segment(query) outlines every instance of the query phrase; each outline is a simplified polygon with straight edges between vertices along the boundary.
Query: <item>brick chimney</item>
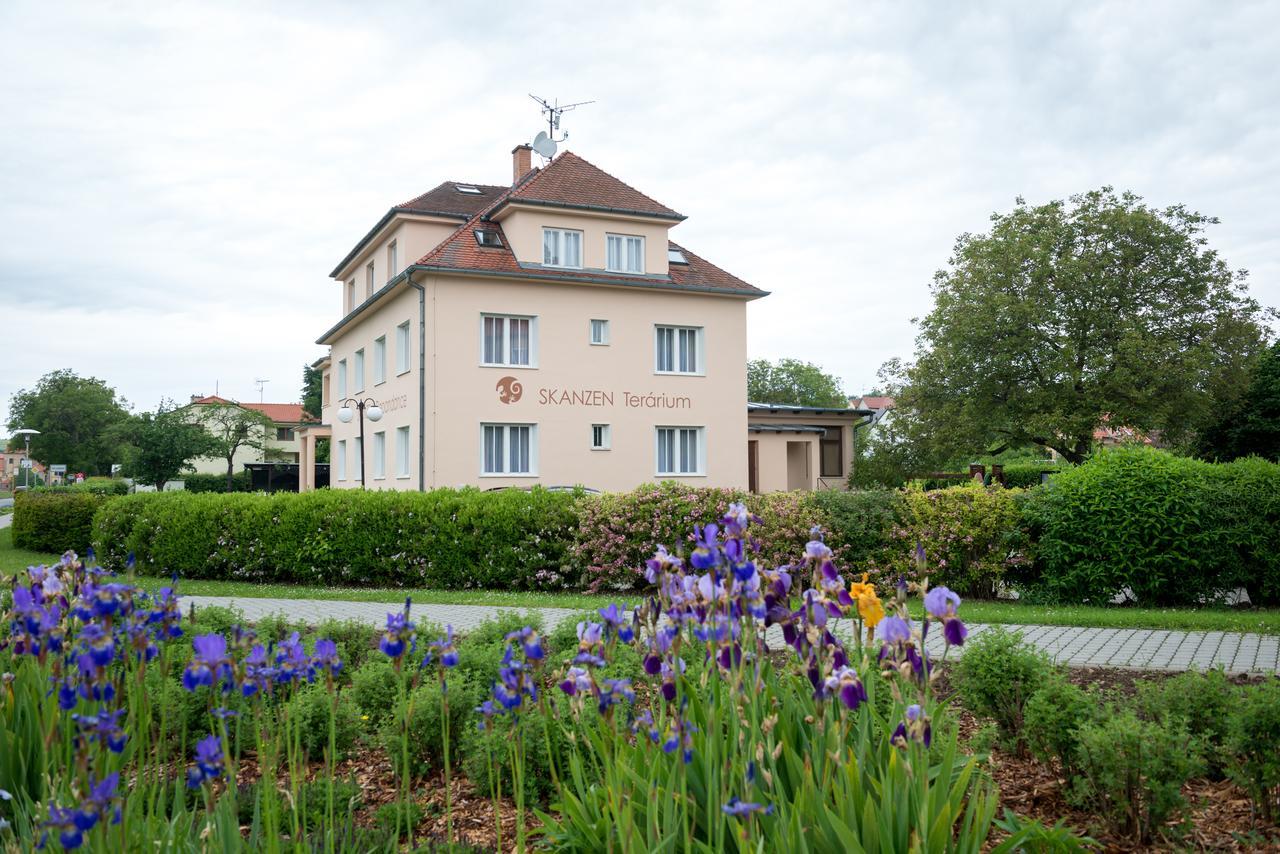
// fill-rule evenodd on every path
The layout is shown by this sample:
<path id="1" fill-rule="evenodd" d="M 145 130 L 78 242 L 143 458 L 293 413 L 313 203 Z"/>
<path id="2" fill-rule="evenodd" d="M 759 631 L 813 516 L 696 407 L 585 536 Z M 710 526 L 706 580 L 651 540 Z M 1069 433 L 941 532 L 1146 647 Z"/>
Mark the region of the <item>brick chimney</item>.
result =
<path id="1" fill-rule="evenodd" d="M 513 161 L 513 186 L 516 184 L 532 170 L 532 149 L 530 145 L 526 144 L 521 144 L 512 149 Z"/>

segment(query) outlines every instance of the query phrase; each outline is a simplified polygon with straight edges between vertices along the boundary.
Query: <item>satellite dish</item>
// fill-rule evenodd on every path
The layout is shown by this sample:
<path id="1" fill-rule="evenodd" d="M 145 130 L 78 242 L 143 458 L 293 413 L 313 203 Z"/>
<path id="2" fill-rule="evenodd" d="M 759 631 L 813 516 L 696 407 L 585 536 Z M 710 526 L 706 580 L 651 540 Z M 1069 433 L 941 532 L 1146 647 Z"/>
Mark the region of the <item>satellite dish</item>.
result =
<path id="1" fill-rule="evenodd" d="M 557 148 L 557 143 L 545 132 L 540 131 L 532 143 L 532 147 L 534 151 L 544 158 L 551 159 L 556 154 Z"/>

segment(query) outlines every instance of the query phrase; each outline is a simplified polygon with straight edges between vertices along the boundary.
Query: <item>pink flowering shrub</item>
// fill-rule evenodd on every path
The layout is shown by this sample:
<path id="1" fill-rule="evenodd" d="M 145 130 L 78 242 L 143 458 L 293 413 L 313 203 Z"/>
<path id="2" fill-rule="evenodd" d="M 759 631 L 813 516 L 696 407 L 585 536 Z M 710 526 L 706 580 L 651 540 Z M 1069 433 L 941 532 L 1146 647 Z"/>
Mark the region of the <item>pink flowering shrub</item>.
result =
<path id="1" fill-rule="evenodd" d="M 1021 490 L 972 485 L 932 491 L 909 489 L 904 492 L 906 506 L 904 523 L 893 528 L 890 536 L 898 547 L 891 552 L 895 555 L 893 572 L 914 577 L 917 568 L 912 552 L 918 544 L 925 552 L 931 582 L 977 598 L 994 598 L 1007 572 L 1019 559 L 1014 536 L 1019 524 L 1019 512 L 1016 499 Z"/>

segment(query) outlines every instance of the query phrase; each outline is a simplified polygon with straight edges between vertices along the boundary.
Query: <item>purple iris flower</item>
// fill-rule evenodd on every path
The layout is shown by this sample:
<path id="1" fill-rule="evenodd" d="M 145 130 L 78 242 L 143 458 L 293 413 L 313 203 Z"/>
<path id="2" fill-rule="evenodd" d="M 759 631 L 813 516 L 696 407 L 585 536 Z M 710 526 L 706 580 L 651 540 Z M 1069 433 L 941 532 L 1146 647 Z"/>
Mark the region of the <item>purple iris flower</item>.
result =
<path id="1" fill-rule="evenodd" d="M 197 744 L 195 750 L 195 767 L 189 769 L 187 783 L 189 788 L 197 788 L 205 782 L 221 776 L 223 769 L 223 754 L 220 739 L 215 735 L 209 735 Z"/>
<path id="2" fill-rule="evenodd" d="M 122 753 L 127 741 L 127 736 L 119 725 L 119 718 L 126 713 L 127 709 L 119 709 L 113 712 L 104 707 L 95 715 L 73 715 L 72 719 L 78 727 L 77 742 L 87 743 L 100 742 L 112 752 L 117 754 Z"/>
<path id="3" fill-rule="evenodd" d="M 910 623 L 901 617 L 890 616 L 883 619 L 877 627 L 877 633 L 878 639 L 887 644 L 905 643 L 911 639 L 911 630 Z"/>
<path id="4" fill-rule="evenodd" d="M 314 679 L 315 671 L 312 659 L 307 656 L 298 632 L 293 632 L 290 637 L 280 643 L 275 655 L 275 663 L 276 669 L 275 678 L 278 683 L 286 684 L 292 682 L 305 680 L 310 683 Z"/>
<path id="5" fill-rule="evenodd" d="M 216 679 L 220 679 L 229 672 L 226 638 L 219 634 L 207 634 L 193 638 L 193 647 L 195 655 L 184 671 L 182 681 L 185 690 L 194 692 L 201 685 L 212 686 Z"/>
<path id="6" fill-rule="evenodd" d="M 608 679 L 601 688 L 599 698 L 599 712 L 604 713 L 612 706 L 624 701 L 632 704 L 636 698 L 630 683 L 630 678 Z"/>
<path id="7" fill-rule="evenodd" d="M 510 633 L 505 636 L 507 641 L 519 640 L 526 659 L 533 661 L 539 661 L 545 658 L 545 651 L 538 632 L 530 626 L 526 626 L 521 629 Z"/>
<path id="8" fill-rule="evenodd" d="M 953 646 L 963 645 L 968 633 L 967 628 L 963 622 L 958 618 L 953 617 L 944 622 L 943 632 L 946 643 Z"/>
<path id="9" fill-rule="evenodd" d="M 83 831 L 77 826 L 76 819 L 77 811 L 70 808 L 62 808 L 51 805 L 49 809 L 50 813 L 50 818 L 41 825 L 50 829 L 57 829 L 59 841 L 63 848 L 68 851 L 79 849 L 83 843 Z M 47 830 L 46 835 L 42 837 L 41 843 L 38 847 L 42 847 L 47 838 Z"/>
<path id="10" fill-rule="evenodd" d="M 79 638 L 85 645 L 87 651 L 96 666 L 101 667 L 109 666 L 114 657 L 115 651 L 114 640 L 111 634 L 95 622 L 85 626 L 81 632 Z"/>
<path id="11" fill-rule="evenodd" d="M 330 676 L 336 677 L 342 669 L 342 663 L 339 656 L 336 643 L 330 639 L 318 639 L 315 643 L 314 654 L 310 664 L 314 670 L 324 672 Z"/>
<path id="12" fill-rule="evenodd" d="M 617 632 L 619 640 L 624 643 L 631 643 L 635 635 L 633 624 L 635 616 L 634 611 L 630 616 L 614 602 L 599 611 L 599 616 Z"/>
<path id="13" fill-rule="evenodd" d="M 585 669 L 577 667 L 570 667 L 566 672 L 565 678 L 560 683 L 561 691 L 570 696 L 592 692 L 592 681 L 589 674 Z"/>
<path id="14" fill-rule="evenodd" d="M 727 815 L 741 818 L 758 812 L 764 815 L 772 814 L 774 806 L 742 801 L 738 797 L 734 797 L 722 806 L 722 811 Z"/>
<path id="15" fill-rule="evenodd" d="M 381 651 L 389 657 L 399 662 L 407 652 L 411 652 L 416 642 L 415 626 L 409 619 L 411 600 L 406 596 L 404 610 L 399 613 L 387 615 L 386 628 L 379 645 Z"/>
<path id="16" fill-rule="evenodd" d="M 937 619 L 942 619 L 954 616 L 961 603 L 961 598 L 955 593 L 944 586 L 930 588 L 924 597 L 924 605 L 927 612 Z"/>

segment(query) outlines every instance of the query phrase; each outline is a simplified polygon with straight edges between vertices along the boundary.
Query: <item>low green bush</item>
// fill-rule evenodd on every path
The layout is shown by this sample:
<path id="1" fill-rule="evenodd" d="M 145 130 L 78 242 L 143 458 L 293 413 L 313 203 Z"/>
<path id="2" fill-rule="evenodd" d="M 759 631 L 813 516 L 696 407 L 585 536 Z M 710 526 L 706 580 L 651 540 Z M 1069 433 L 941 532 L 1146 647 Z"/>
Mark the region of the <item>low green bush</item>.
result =
<path id="1" fill-rule="evenodd" d="M 289 702 L 288 714 L 291 721 L 297 726 L 301 745 L 307 756 L 313 760 L 321 759 L 330 746 L 330 720 L 333 720 L 334 762 L 342 761 L 356 741 L 360 730 L 359 718 L 351 699 L 343 694 L 333 694 L 320 684 L 301 687 Z"/>
<path id="2" fill-rule="evenodd" d="M 1280 599 L 1280 465 L 1254 459 L 1225 464 L 1208 463 L 1145 447 L 1123 447 L 1102 451 L 1082 465 L 1061 472 L 1025 507 L 1024 525 L 1033 531 L 1035 563 L 1022 581 L 1043 588 L 1061 602 L 1106 603 L 1119 594 L 1131 594 L 1140 604 L 1159 606 L 1195 605 L 1243 585 L 1257 605 Z"/>
<path id="3" fill-rule="evenodd" d="M 1180 721 L 1191 735 L 1199 741 L 1205 759 L 1206 771 L 1212 779 L 1221 779 L 1224 774 L 1224 759 L 1223 748 L 1227 737 L 1231 712 L 1239 698 L 1240 691 L 1220 668 L 1206 672 L 1188 671 L 1166 680 L 1139 683 L 1136 704 L 1139 715 L 1148 720 L 1161 720 L 1171 717 Z"/>
<path id="4" fill-rule="evenodd" d="M 961 702 L 974 714 L 995 721 L 1004 742 L 1019 753 L 1025 752 L 1026 742 L 1024 729 L 1025 709 L 1030 698 L 1048 682 L 1054 672 L 1048 655 L 1024 641 L 1020 632 L 1009 632 L 1000 627 L 991 627 L 967 642 L 964 654 L 955 666 L 957 688 Z"/>
<path id="5" fill-rule="evenodd" d="M 429 669 L 424 675 L 423 681 L 409 696 L 408 736 L 407 740 L 409 768 L 412 777 L 424 777 L 443 769 L 444 745 L 444 706 L 442 698 L 447 694 L 449 703 L 448 727 L 452 766 L 456 768 L 459 763 L 460 745 L 465 727 L 475 727 L 472 718 L 480 695 L 464 681 L 451 679 L 447 684 L 447 692 L 442 692 L 440 684 L 434 677 L 434 671 Z M 398 775 L 402 766 L 402 742 L 398 727 L 393 720 L 382 730 L 382 744 Z"/>
<path id="6" fill-rule="evenodd" d="M 1199 772 L 1201 765 L 1195 741 L 1180 720 L 1169 718 L 1164 721 L 1143 721 L 1130 710 L 1111 710 L 1098 722 L 1088 722 L 1080 727 L 1077 761 L 1078 774 L 1074 779 L 1075 797 L 1105 819 L 1113 830 L 1138 842 L 1147 842 L 1168 817 L 1184 805 L 1181 789 L 1184 783 Z"/>
<path id="7" fill-rule="evenodd" d="M 1009 488 L 1029 489 L 1041 485 L 1043 474 L 1047 474 L 1051 477 L 1061 471 L 1071 467 L 1066 462 L 1051 461 L 1033 461 L 1004 464 L 1004 485 Z"/>
<path id="8" fill-rule="evenodd" d="M 525 795 L 527 803 L 547 803 L 555 793 L 547 745 L 549 739 L 558 770 L 567 768 L 568 745 L 564 728 L 536 713 L 513 717 L 504 715 L 493 718 L 483 730 L 474 725 L 465 727 L 460 750 L 465 777 L 476 787 L 477 792 L 487 795 L 499 784 L 504 798 L 511 798 L 514 777 L 510 749 L 518 737 L 523 748 Z"/>
<path id="9" fill-rule="evenodd" d="M 1033 754 L 1042 760 L 1057 758 L 1068 775 L 1074 774 L 1078 753 L 1078 732 L 1084 724 L 1096 721 L 1101 703 L 1098 697 L 1069 682 L 1062 672 L 1055 672 L 1032 694 L 1025 704 L 1023 728 L 1026 742 Z"/>
<path id="10" fill-rule="evenodd" d="M 1229 718 L 1225 746 L 1228 757 L 1227 768 L 1229 776 L 1249 793 L 1254 805 L 1265 821 L 1273 822 L 1280 818 L 1280 680 L 1271 679 L 1263 684 L 1249 687 L 1234 702 Z"/>
<path id="11" fill-rule="evenodd" d="M 99 518 L 95 538 L 104 561 L 121 566 L 130 552 L 136 555 L 139 571 L 163 576 L 175 571 L 186 577 L 255 581 L 462 588 L 544 589 L 564 585 L 571 534 L 577 522 L 573 495 L 542 490 L 483 493 L 473 489 L 443 489 L 425 493 L 353 490 L 234 495 L 174 493 L 126 497 Z"/>
<path id="12" fill-rule="evenodd" d="M 42 552 L 61 553 L 68 550 L 84 553 L 91 544 L 92 521 L 95 513 L 105 500 L 101 495 L 85 490 L 62 489 L 58 490 L 40 489 L 16 493 L 12 524 L 12 541 L 15 548 Z"/>
<path id="13" fill-rule="evenodd" d="M 389 660 L 384 658 L 370 660 L 352 672 L 351 696 L 361 714 L 372 722 L 383 723 L 391 718 L 398 698 L 398 676 Z"/>
<path id="14" fill-rule="evenodd" d="M 815 508 L 828 532 L 829 545 L 837 552 L 840 565 L 855 574 L 864 571 L 879 575 L 893 565 L 896 557 L 901 557 L 902 543 L 893 537 L 894 530 L 907 524 L 907 506 L 901 491 L 882 489 L 844 491 L 820 491 L 811 494 L 806 501 Z"/>

